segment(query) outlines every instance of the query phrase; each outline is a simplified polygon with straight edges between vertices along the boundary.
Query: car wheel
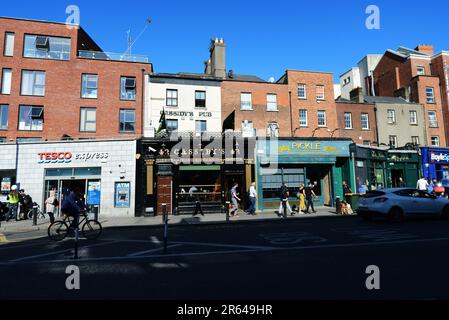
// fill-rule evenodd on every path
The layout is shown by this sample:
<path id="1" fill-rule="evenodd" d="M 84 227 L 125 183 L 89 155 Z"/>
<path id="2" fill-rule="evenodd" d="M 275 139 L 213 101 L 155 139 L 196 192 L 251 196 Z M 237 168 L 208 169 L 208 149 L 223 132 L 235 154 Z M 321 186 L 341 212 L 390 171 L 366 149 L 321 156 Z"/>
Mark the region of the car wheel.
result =
<path id="1" fill-rule="evenodd" d="M 449 220 L 449 206 L 446 206 L 443 210 L 441 216 L 442 219 L 445 220 Z"/>
<path id="2" fill-rule="evenodd" d="M 391 210 L 388 216 L 388 218 L 389 222 L 396 223 L 400 223 L 403 221 L 404 217 L 403 211 L 399 208 L 396 207 Z"/>

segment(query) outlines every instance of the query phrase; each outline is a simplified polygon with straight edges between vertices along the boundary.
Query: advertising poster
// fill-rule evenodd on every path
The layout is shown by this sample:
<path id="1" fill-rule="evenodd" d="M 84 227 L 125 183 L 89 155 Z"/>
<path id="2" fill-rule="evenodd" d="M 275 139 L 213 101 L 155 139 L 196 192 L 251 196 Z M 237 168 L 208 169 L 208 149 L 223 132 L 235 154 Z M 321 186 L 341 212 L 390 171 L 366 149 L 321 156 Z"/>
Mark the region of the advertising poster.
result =
<path id="1" fill-rule="evenodd" d="M 11 178 L 3 178 L 1 182 L 1 191 L 2 193 L 6 193 L 10 191 L 11 189 Z"/>
<path id="2" fill-rule="evenodd" d="M 88 205 L 98 206 L 100 205 L 101 191 L 101 182 L 94 182 L 90 181 L 88 184 Z"/>
<path id="3" fill-rule="evenodd" d="M 129 208 L 130 206 L 130 183 L 128 182 L 117 182 L 115 186 L 115 207 L 118 208 Z"/>

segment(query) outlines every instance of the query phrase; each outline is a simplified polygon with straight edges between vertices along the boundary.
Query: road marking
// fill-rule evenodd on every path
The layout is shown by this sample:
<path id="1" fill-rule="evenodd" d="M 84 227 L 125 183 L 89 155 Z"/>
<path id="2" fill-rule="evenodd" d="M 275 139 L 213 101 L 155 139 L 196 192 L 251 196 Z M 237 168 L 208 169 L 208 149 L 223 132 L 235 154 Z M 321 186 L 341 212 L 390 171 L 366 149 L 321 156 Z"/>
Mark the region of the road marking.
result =
<path id="1" fill-rule="evenodd" d="M 330 241 L 324 237 L 318 236 L 314 236 L 313 234 L 306 232 L 285 232 L 283 233 L 262 234 L 258 236 L 267 241 L 271 244 L 276 245 L 289 245 L 298 244 L 307 241 L 315 243 L 325 243 Z"/>
<path id="2" fill-rule="evenodd" d="M 2 233 L 0 233 L 0 243 L 6 243 L 8 242 L 5 235 Z"/>
<path id="3" fill-rule="evenodd" d="M 192 242 L 181 242 L 177 241 L 175 242 L 171 242 L 173 243 L 185 245 L 193 245 L 204 246 L 217 247 L 232 248 L 236 248 L 249 249 L 256 250 L 277 249 L 276 247 L 260 246 L 244 245 L 224 244 L 212 243 Z"/>
<path id="4" fill-rule="evenodd" d="M 44 257 L 55 255 L 71 251 L 74 249 L 72 248 L 68 248 L 70 249 L 61 250 L 43 254 L 36 255 L 25 257 L 19 259 L 11 260 L 12 263 L 25 261 L 34 259 Z M 82 247 L 79 248 L 80 251 L 84 249 L 108 245 L 111 244 L 116 243 L 119 241 L 115 241 L 113 242 L 109 242 L 96 244 Z"/>
<path id="5" fill-rule="evenodd" d="M 138 252 L 126 255 L 129 257 L 133 257 L 140 256 L 146 254 L 155 252 L 160 251 L 164 249 L 165 248 L 162 247 L 158 248 L 150 250 Z M 182 246 L 182 244 L 177 244 L 175 245 L 171 245 L 166 248 L 169 249 Z"/>
<path id="6" fill-rule="evenodd" d="M 20 241 L 11 241 L 7 242 L 10 245 L 8 246 L 4 245 L 0 246 L 0 251 L 7 250 L 11 250 L 19 248 L 23 248 L 35 246 L 42 245 L 48 245 L 48 241 L 42 241 L 28 244 L 18 245 L 12 245 L 10 244 L 20 243 Z"/>

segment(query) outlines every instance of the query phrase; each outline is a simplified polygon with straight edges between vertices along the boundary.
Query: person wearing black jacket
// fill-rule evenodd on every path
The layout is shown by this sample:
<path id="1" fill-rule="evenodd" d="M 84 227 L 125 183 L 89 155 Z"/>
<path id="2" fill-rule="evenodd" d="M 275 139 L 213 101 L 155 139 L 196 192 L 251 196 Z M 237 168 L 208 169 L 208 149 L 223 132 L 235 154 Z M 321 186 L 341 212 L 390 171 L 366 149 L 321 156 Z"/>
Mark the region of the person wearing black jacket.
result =
<path id="1" fill-rule="evenodd" d="M 294 214 L 289 203 L 289 191 L 288 186 L 284 183 L 281 188 L 280 191 L 280 205 L 279 209 L 278 216 L 282 216 L 284 212 L 284 210 L 287 210 L 290 215 L 294 215 Z"/>

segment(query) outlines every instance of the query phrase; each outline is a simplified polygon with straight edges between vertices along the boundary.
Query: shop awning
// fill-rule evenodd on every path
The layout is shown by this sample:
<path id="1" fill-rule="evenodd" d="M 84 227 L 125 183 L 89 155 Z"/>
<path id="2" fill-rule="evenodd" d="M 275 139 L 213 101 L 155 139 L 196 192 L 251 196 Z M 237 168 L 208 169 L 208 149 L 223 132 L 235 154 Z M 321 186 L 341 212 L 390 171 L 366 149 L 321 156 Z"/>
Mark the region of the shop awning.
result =
<path id="1" fill-rule="evenodd" d="M 179 169 L 181 171 L 220 171 L 221 169 L 222 168 L 218 165 L 202 165 L 204 166 L 198 165 L 199 166 L 192 165 L 194 166 L 180 166 Z"/>

